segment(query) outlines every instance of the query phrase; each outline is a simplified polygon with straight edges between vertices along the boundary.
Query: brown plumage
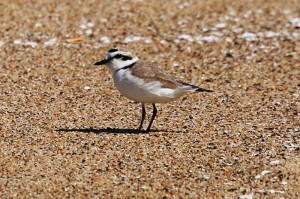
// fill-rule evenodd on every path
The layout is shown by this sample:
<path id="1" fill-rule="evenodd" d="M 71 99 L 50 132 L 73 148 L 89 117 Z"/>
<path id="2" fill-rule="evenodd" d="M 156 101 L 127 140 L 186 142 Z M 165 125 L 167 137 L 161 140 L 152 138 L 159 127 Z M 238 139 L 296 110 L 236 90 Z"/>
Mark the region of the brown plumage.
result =
<path id="1" fill-rule="evenodd" d="M 131 68 L 132 74 L 133 75 L 139 78 L 144 80 L 146 82 L 158 81 L 160 82 L 162 87 L 165 88 L 169 88 L 173 89 L 177 88 L 182 85 L 183 82 L 178 81 L 174 78 L 173 78 L 168 74 L 158 67 L 158 63 L 154 62 L 147 62 L 139 60 L 140 61 L 137 61 L 135 65 Z"/>

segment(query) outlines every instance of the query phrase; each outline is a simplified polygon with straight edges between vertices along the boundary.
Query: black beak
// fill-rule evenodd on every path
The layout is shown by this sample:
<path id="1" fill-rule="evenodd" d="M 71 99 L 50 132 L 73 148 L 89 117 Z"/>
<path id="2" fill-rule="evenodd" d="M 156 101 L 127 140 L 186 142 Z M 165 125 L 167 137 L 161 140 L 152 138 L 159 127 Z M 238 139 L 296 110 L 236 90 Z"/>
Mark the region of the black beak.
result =
<path id="1" fill-rule="evenodd" d="M 93 65 L 103 65 L 107 63 L 107 60 L 105 59 L 103 60 L 102 60 L 98 62 L 97 62 Z"/>

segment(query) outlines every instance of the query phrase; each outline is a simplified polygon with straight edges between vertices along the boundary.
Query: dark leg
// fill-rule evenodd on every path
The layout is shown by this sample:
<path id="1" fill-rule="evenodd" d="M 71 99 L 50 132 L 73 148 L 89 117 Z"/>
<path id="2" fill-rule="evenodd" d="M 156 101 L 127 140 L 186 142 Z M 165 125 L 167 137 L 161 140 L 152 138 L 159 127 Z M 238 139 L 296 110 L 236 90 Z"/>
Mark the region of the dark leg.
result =
<path id="1" fill-rule="evenodd" d="M 152 106 L 153 104 L 153 111 L 152 115 L 151 120 L 147 129 L 146 132 L 150 132 L 150 127 L 151 129 L 152 124 L 157 113 L 157 110 L 155 105 L 153 102 Z"/>
<path id="2" fill-rule="evenodd" d="M 141 131 L 142 127 L 145 117 L 146 112 L 145 109 L 144 103 L 140 103 L 142 104 L 142 117 L 140 125 L 138 130 Z"/>

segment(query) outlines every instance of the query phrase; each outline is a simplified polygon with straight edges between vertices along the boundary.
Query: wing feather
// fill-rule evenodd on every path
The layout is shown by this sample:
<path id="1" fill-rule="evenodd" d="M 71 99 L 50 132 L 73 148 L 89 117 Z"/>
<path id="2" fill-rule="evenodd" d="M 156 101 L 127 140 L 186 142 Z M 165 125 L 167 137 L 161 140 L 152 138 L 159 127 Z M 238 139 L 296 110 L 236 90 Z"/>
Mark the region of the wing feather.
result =
<path id="1" fill-rule="evenodd" d="M 170 88 L 174 89 L 178 87 L 182 84 L 177 81 L 176 80 L 176 79 L 171 76 L 158 67 L 158 63 L 152 62 L 147 62 L 139 61 L 131 68 L 132 72 L 132 76 L 133 75 L 139 78 L 144 79 L 145 82 L 149 82 L 158 81 L 161 83 L 162 87 L 166 88 Z"/>

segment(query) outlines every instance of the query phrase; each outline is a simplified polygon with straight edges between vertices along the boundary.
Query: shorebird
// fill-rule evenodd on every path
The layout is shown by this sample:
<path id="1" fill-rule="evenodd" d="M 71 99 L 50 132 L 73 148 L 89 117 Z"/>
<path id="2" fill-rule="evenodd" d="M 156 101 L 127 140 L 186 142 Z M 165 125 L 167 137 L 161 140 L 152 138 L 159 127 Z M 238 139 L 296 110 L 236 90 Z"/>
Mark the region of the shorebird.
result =
<path id="1" fill-rule="evenodd" d="M 106 65 L 108 66 L 113 78 L 114 84 L 118 91 L 124 96 L 133 101 L 141 103 L 142 107 L 142 116 L 138 130 L 141 132 L 146 113 L 145 108 L 145 103 L 151 103 L 153 107 L 152 117 L 148 126 L 145 132 L 150 132 L 151 127 L 155 117 L 156 117 L 157 111 L 155 104 L 158 103 L 167 103 L 178 99 L 186 93 L 191 92 L 213 92 L 213 91 L 189 84 L 175 78 L 160 69 L 158 63 L 139 60 L 138 57 L 134 56 L 129 52 L 123 51 L 116 48 L 112 48 L 106 52 L 106 58 L 93 64 L 95 65 Z"/>

